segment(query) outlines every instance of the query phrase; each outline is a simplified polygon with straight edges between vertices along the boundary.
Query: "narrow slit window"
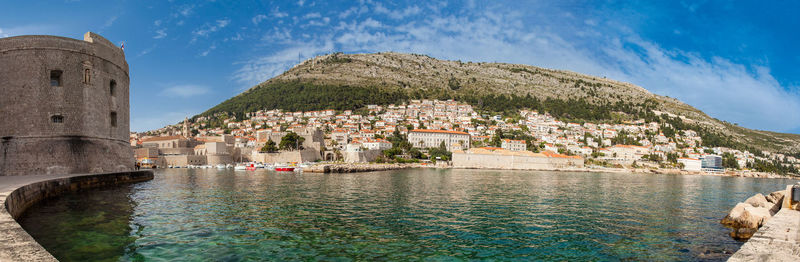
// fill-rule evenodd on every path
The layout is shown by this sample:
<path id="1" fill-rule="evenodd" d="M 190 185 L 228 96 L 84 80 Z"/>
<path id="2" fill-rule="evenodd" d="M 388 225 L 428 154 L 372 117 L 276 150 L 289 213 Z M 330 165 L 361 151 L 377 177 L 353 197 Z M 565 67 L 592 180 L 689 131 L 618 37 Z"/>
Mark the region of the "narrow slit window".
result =
<path id="1" fill-rule="evenodd" d="M 116 88 L 117 85 L 115 80 L 111 80 L 109 86 L 110 95 L 113 96 L 115 96 Z"/>
<path id="2" fill-rule="evenodd" d="M 117 125 L 117 113 L 115 112 L 111 112 L 110 115 L 110 121 L 111 127 L 116 127 Z"/>
<path id="3" fill-rule="evenodd" d="M 84 84 L 90 84 L 91 82 L 91 70 L 87 68 L 87 69 L 84 70 Z"/>
<path id="4" fill-rule="evenodd" d="M 63 123 L 64 119 L 65 118 L 61 115 L 55 115 L 51 116 L 51 121 L 54 123 Z"/>
<path id="5" fill-rule="evenodd" d="M 53 86 L 62 86 L 62 81 L 61 79 L 62 75 L 62 71 L 58 70 L 52 70 L 50 73 L 50 85 Z"/>

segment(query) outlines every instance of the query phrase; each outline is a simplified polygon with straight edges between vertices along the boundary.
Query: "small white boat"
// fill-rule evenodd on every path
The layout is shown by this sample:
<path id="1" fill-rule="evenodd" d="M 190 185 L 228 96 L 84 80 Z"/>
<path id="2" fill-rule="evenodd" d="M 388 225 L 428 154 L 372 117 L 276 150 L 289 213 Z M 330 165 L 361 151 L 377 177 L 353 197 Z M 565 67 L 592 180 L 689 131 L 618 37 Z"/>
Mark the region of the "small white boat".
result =
<path id="1" fill-rule="evenodd" d="M 248 168 L 244 165 L 236 165 L 234 168 L 234 170 L 245 170 Z"/>
<path id="2" fill-rule="evenodd" d="M 215 166 L 217 167 L 215 168 L 220 169 L 224 169 L 227 167 L 223 164 L 219 164 Z"/>

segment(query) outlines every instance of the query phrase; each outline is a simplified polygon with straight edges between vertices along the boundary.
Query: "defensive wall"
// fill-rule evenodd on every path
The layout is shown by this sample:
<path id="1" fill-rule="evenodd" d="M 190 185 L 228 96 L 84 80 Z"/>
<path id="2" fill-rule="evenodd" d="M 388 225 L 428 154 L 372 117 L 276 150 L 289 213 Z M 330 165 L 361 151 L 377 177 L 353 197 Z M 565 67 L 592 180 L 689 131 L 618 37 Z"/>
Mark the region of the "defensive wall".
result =
<path id="1" fill-rule="evenodd" d="M 254 161 L 265 163 L 279 163 L 302 162 L 312 162 L 321 159 L 320 153 L 318 150 L 311 148 L 307 148 L 302 150 L 287 151 L 283 151 L 272 153 L 253 152 L 250 158 Z"/>
<path id="2" fill-rule="evenodd" d="M 466 152 L 462 151 L 453 152 L 452 158 L 453 168 L 484 169 L 505 169 L 528 170 L 550 170 L 580 168 L 584 168 L 584 159 L 576 156 L 568 156 L 547 152 L 543 153 L 521 152 L 516 152 L 500 149 L 472 149 Z"/>

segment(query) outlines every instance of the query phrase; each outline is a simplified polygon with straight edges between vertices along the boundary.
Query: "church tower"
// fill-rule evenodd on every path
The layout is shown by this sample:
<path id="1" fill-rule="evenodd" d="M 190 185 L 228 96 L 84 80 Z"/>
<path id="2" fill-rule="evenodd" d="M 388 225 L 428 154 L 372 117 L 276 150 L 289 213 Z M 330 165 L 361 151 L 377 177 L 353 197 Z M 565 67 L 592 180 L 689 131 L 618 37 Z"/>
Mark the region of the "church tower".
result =
<path id="1" fill-rule="evenodd" d="M 192 136 L 191 135 L 188 123 L 188 117 L 186 117 L 183 123 L 182 134 L 183 136 L 188 138 Z"/>

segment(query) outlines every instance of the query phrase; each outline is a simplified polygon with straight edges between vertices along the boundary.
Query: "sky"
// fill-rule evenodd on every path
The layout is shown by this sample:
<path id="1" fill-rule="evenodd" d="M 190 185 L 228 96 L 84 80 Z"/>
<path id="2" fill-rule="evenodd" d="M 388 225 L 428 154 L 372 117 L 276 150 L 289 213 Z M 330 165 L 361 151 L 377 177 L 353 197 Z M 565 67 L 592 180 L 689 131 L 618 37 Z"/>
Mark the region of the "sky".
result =
<path id="1" fill-rule="evenodd" d="M 398 52 L 423 54 L 442 59 L 481 62 L 505 62 L 568 70 L 633 83 L 657 94 L 677 98 L 719 119 L 754 129 L 782 132 L 800 133 L 800 66 L 800 54 L 797 50 L 800 1 L 777 1 L 766 3 L 755 1 L 455 1 L 248 1 L 88 1 L 84 0 L 38 1 L 0 1 L 0 37 L 37 34 L 56 35 L 81 39 L 85 31 L 93 31 L 118 44 L 125 43 L 126 58 L 130 67 L 131 131 L 145 131 L 176 123 L 203 111 L 314 56 L 335 52 L 353 53 Z"/>

